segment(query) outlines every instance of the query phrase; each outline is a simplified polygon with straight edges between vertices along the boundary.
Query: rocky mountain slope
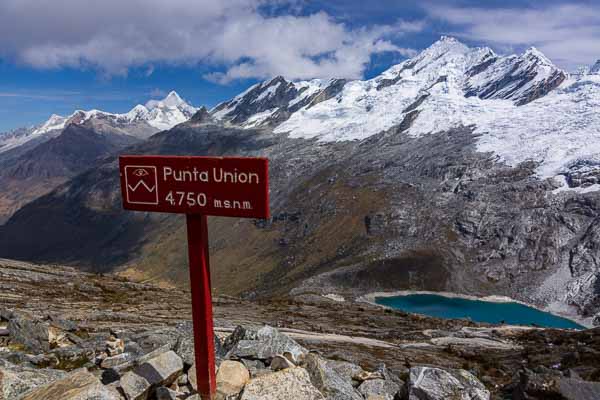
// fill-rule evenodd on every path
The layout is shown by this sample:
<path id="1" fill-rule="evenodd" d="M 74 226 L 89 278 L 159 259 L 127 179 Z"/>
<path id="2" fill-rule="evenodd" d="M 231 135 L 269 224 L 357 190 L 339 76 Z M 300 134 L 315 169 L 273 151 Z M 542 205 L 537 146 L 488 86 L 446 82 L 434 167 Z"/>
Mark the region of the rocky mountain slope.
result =
<path id="1" fill-rule="evenodd" d="M 213 282 L 218 292 L 253 297 L 270 297 L 296 293 L 338 293 L 352 298 L 366 292 L 380 290 L 441 290 L 480 295 L 501 294 L 594 323 L 600 310 L 597 220 L 599 216 L 598 167 L 600 84 L 596 74 L 568 76 L 534 48 L 515 56 L 500 57 L 487 48 L 470 48 L 452 38 L 443 38 L 421 53 L 368 81 L 330 81 L 288 82 L 279 77 L 255 86 L 208 112 L 201 110 L 192 119 L 122 151 L 134 154 L 259 155 L 270 157 L 272 219 L 268 221 L 210 219 Z M 100 271 L 123 267 L 132 275 L 186 284 L 185 227 L 182 217 L 128 212 L 121 209 L 115 156 L 20 209 L 0 230 L 0 254 L 10 258 L 73 263 Z"/>
<path id="2" fill-rule="evenodd" d="M 600 393 L 600 370 L 596 362 L 600 354 L 599 330 L 574 331 L 477 325 L 469 321 L 450 321 L 411 315 L 363 303 L 337 302 L 322 296 L 305 295 L 262 302 L 252 302 L 230 297 L 215 297 L 215 340 L 218 366 L 217 385 L 219 399 L 328 399 L 445 400 L 452 397 L 475 399 L 547 399 L 592 400 Z M 188 290 L 163 288 L 110 275 L 86 274 L 72 268 L 0 260 L 0 399 L 23 400 L 72 400 L 86 398 L 113 400 L 140 398 L 197 400 L 189 294 Z"/>
<path id="3" fill-rule="evenodd" d="M 114 153 L 124 147 L 140 141 L 163 129 L 168 129 L 177 124 L 186 121 L 195 113 L 196 109 L 185 102 L 174 92 L 172 92 L 162 100 L 151 100 L 145 105 L 138 105 L 126 114 L 112 114 L 96 110 L 88 111 L 77 111 L 67 118 L 56 115 L 51 116 L 49 120 L 39 126 L 15 130 L 0 135 L 0 223 L 4 222 L 20 207 L 38 197 L 49 192 L 70 178 L 90 168 L 94 167 L 100 158 Z"/>

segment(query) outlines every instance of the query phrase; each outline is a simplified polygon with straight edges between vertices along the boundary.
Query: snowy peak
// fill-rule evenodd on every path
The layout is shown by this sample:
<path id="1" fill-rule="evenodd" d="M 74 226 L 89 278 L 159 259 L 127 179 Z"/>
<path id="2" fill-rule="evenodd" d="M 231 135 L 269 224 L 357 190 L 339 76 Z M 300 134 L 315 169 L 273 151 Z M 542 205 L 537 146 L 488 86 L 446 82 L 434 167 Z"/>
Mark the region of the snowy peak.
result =
<path id="1" fill-rule="evenodd" d="M 175 91 L 171 91 L 166 97 L 160 100 L 150 100 L 144 105 L 139 104 L 132 108 L 129 112 L 121 114 L 105 112 L 100 110 L 77 110 L 67 118 L 54 114 L 45 122 L 36 128 L 24 131 L 17 135 L 7 135 L 0 139 L 0 153 L 22 145 L 38 137 L 49 137 L 57 135 L 69 124 L 84 124 L 88 123 L 96 126 L 98 132 L 107 131 L 113 131 L 121 134 L 144 138 L 161 130 L 167 130 L 180 123 L 187 121 L 196 113 L 197 109 L 189 104 L 178 95 Z"/>
<path id="2" fill-rule="evenodd" d="M 374 79 L 379 90 L 402 81 L 410 80 L 420 82 L 422 90 L 428 91 L 439 83 L 443 83 L 441 90 L 469 97 L 476 96 L 485 99 L 502 99 L 511 100 L 520 106 L 543 96 L 560 85 L 566 78 L 567 74 L 558 68 L 541 52 L 534 47 L 530 48 L 521 55 L 499 56 L 488 47 L 471 48 L 453 37 L 444 36 L 413 58 L 392 67 Z"/>
<path id="3" fill-rule="evenodd" d="M 590 68 L 590 74 L 600 74 L 600 59 L 598 60 L 597 60 L 595 64 Z"/>
<path id="4" fill-rule="evenodd" d="M 413 59 L 414 61 L 424 63 L 430 63 L 442 57 L 447 56 L 451 57 L 456 56 L 463 56 L 469 52 L 470 48 L 455 38 L 448 36 L 442 36 L 440 39 L 424 50 Z"/>
<path id="5" fill-rule="evenodd" d="M 126 128 L 128 124 L 146 124 L 155 129 L 160 130 L 165 130 L 186 121 L 198 110 L 190 105 L 175 92 L 171 91 L 164 99 L 158 100 L 150 100 L 144 105 L 139 104 L 132 108 L 129 112 L 122 114 L 117 114 L 96 110 L 84 111 L 78 110 L 68 118 L 68 123 L 82 124 L 91 119 L 97 119 L 122 128 Z"/>
<path id="6" fill-rule="evenodd" d="M 161 100 L 150 100 L 144 105 L 138 105 L 125 115 L 130 122 L 144 122 L 157 129 L 161 130 L 165 130 L 188 120 L 193 116 L 197 109 L 189 104 L 178 95 L 175 91 L 171 91 L 166 97 Z"/>
<path id="7" fill-rule="evenodd" d="M 493 58 L 488 57 L 480 64 L 475 66 L 470 72 L 470 76 L 465 85 L 465 93 L 466 97 L 475 96 L 484 99 L 504 99 L 511 100 L 518 105 L 523 105 L 544 96 L 557 87 L 567 78 L 567 74 L 556 66 L 540 51 L 533 47 L 521 55 L 514 55 Z"/>
<path id="8" fill-rule="evenodd" d="M 288 118 L 293 113 L 304 107 L 326 100 L 340 92 L 345 80 L 316 80 L 295 82 L 288 81 L 280 76 L 271 79 L 254 85 L 228 102 L 221 103 L 209 112 L 214 118 L 247 127 L 274 126 Z"/>
<path id="9" fill-rule="evenodd" d="M 152 110 L 156 108 L 165 108 L 178 109 L 183 112 L 188 112 L 193 109 L 192 115 L 196 110 L 196 109 L 192 107 L 184 100 L 174 91 L 171 91 L 164 99 L 160 100 L 150 100 L 144 105 L 148 110 Z"/>
<path id="10" fill-rule="evenodd" d="M 61 116 L 56 114 L 52 114 L 50 118 L 43 124 L 40 127 L 33 131 L 33 134 L 40 134 L 45 133 L 52 130 L 56 130 L 64 128 L 67 118 Z"/>

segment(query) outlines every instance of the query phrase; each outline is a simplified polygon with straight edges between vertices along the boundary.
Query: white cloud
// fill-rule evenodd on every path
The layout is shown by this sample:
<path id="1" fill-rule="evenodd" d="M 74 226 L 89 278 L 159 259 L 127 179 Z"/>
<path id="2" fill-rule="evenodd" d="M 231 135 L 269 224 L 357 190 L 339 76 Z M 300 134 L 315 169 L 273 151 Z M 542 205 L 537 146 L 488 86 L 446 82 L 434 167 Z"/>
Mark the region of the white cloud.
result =
<path id="1" fill-rule="evenodd" d="M 1 0 L 0 5 L 0 55 L 9 56 L 29 65 L 41 68 L 96 68 L 107 74 L 126 74 L 129 68 L 161 63 L 172 64 L 191 64 L 200 63 L 221 66 L 224 72 L 207 76 L 212 79 L 227 82 L 233 79 L 251 77 L 264 78 L 280 74 L 292 79 L 320 77 L 341 77 L 356 78 L 361 76 L 372 54 L 389 51 L 407 55 L 414 54 L 411 49 L 399 48 L 390 41 L 390 36 L 423 30 L 423 22 L 399 21 L 396 25 L 351 29 L 322 12 L 306 16 L 294 15 L 265 15 L 259 11 L 268 4 L 263 0 L 104 0 L 100 2 L 83 2 L 79 0 L 58 0 L 43 2 L 32 0 Z M 274 6 L 279 6 L 286 1 L 276 1 Z M 290 9 L 298 7 L 292 1 Z"/>
<path id="2" fill-rule="evenodd" d="M 589 64 L 600 58 L 600 7 L 577 4 L 561 4 L 549 5 L 537 1 L 538 8 L 472 8 L 432 5 L 425 7 L 431 17 L 445 21 L 456 27 L 458 31 L 452 34 L 469 39 L 491 43 L 503 49 L 534 45 L 544 52 L 552 60 L 565 68 L 572 69 L 578 66 Z"/>

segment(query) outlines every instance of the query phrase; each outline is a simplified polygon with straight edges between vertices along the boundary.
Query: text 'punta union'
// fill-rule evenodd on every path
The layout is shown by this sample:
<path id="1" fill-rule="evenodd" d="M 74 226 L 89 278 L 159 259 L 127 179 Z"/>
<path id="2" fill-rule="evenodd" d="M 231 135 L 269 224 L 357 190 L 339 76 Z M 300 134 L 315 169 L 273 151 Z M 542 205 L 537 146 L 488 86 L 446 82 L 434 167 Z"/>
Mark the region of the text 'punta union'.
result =
<path id="1" fill-rule="evenodd" d="M 166 181 L 189 182 L 210 182 L 223 183 L 260 184 L 260 179 L 258 173 L 248 172 L 242 172 L 235 169 L 232 171 L 227 171 L 222 168 L 214 167 L 211 171 L 203 170 L 199 170 L 195 167 L 191 169 L 181 170 L 165 166 L 163 169 L 163 180 Z"/>

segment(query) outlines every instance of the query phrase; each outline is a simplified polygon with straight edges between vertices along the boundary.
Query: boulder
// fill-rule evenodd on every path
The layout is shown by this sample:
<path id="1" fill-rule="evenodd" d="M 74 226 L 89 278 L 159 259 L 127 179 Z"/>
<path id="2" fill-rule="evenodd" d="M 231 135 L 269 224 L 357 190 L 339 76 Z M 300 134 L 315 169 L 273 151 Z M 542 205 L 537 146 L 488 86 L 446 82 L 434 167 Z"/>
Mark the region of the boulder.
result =
<path id="1" fill-rule="evenodd" d="M 326 361 L 316 354 L 310 353 L 305 358 L 304 365 L 309 374 L 312 383 L 316 387 L 324 394 L 327 400 L 362 400 L 362 397 L 353 386 L 351 380 L 345 378 L 328 365 Z"/>
<path id="2" fill-rule="evenodd" d="M 250 378 L 250 374 L 245 365 L 239 362 L 230 360 L 227 360 L 222 362 L 217 371 L 216 377 L 217 391 L 221 396 L 238 394 Z M 196 391 L 198 390 L 195 363 L 188 371 L 187 378 L 192 389 Z"/>
<path id="3" fill-rule="evenodd" d="M 249 370 L 251 377 L 255 377 L 261 374 L 267 373 L 271 373 L 270 372 L 267 368 L 266 364 L 262 361 L 261 360 L 241 359 L 241 361 L 246 367 Z"/>
<path id="4" fill-rule="evenodd" d="M 14 313 L 8 323 L 8 329 L 11 342 L 17 344 L 21 345 L 27 350 L 36 353 L 41 353 L 50 350 L 50 342 L 49 323 L 35 319 L 22 314 L 18 314 Z"/>
<path id="5" fill-rule="evenodd" d="M 149 360 L 135 368 L 134 372 L 138 375 L 146 379 L 152 386 L 164 385 L 168 386 L 176 380 L 183 371 L 184 366 L 181 358 L 173 351 L 167 351 Z"/>
<path id="6" fill-rule="evenodd" d="M 195 363 L 194 353 L 193 326 L 191 322 L 185 322 L 177 325 L 176 329 L 178 334 L 177 340 L 174 346 L 174 350 L 183 360 L 186 365 L 190 366 Z M 214 337 L 214 343 L 216 362 L 218 366 L 220 360 L 224 357 L 226 353 L 220 340 L 215 334 Z"/>
<path id="7" fill-rule="evenodd" d="M 366 379 L 360 379 L 366 376 L 364 374 L 370 374 L 362 369 L 361 367 L 353 363 L 346 361 L 331 360 L 327 360 L 327 365 L 334 370 L 346 380 L 351 381 L 353 386 L 357 386 Z"/>
<path id="8" fill-rule="evenodd" d="M 239 341 L 244 340 L 256 340 L 256 335 L 257 335 L 256 331 L 246 328 L 242 326 L 237 326 L 231 334 L 224 340 L 223 345 L 223 349 L 227 352 L 231 351 Z"/>
<path id="9" fill-rule="evenodd" d="M 381 363 L 376 367 L 375 372 L 368 376 L 369 378 L 373 378 L 378 376 L 376 375 L 380 375 L 386 380 L 390 380 L 394 382 L 399 386 L 404 387 L 405 383 L 404 381 L 400 379 L 397 375 L 391 372 L 384 363 Z"/>
<path id="10" fill-rule="evenodd" d="M 246 384 L 250 379 L 250 375 L 248 370 L 241 362 L 227 360 L 222 362 L 217 372 L 216 377 L 217 393 L 225 398 L 239 394 Z"/>
<path id="11" fill-rule="evenodd" d="M 154 358 L 155 358 L 164 353 L 171 351 L 170 345 L 166 344 L 165 345 L 154 350 L 146 354 L 144 354 L 134 359 L 117 365 L 106 370 L 106 372 L 111 375 L 121 375 L 125 372 L 137 366 L 139 366 Z"/>
<path id="12" fill-rule="evenodd" d="M 421 366 L 411 368 L 409 375 L 409 400 L 444 400 L 448 399 L 467 400 L 490 400 L 490 393 L 480 381 L 473 375 L 465 370 L 459 369 L 448 370 L 440 368 Z"/>
<path id="13" fill-rule="evenodd" d="M 227 355 L 227 358 L 246 358 L 268 360 L 279 354 L 289 352 L 292 356 L 296 360 L 308 352 L 307 350 L 292 339 L 281 333 L 276 329 L 269 326 L 266 326 L 256 331 L 256 335 L 249 336 L 245 333 L 243 337 L 255 337 L 252 339 L 242 339 L 237 341 L 233 346 Z"/>
<path id="14" fill-rule="evenodd" d="M 85 369 L 81 369 L 73 372 L 61 379 L 39 387 L 25 394 L 20 400 L 116 400 L 121 399 L 111 390 L 103 386 L 99 379 Z"/>
<path id="15" fill-rule="evenodd" d="M 287 369 L 258 377 L 251 380 L 245 387 L 241 396 L 240 400 L 324 400 L 323 396 L 312 384 L 309 375 L 305 369 L 297 367 Z"/>
<path id="16" fill-rule="evenodd" d="M 119 385 L 125 396 L 129 400 L 146 400 L 148 397 L 151 388 L 151 384 L 144 378 L 131 371 L 129 371 L 121 377 Z"/>
<path id="17" fill-rule="evenodd" d="M 561 378 L 559 382 L 559 392 L 566 400 L 595 400 L 600 399 L 600 382 L 590 382 L 569 378 Z"/>
<path id="18" fill-rule="evenodd" d="M 394 400 L 396 396 L 400 391 L 401 387 L 394 382 L 390 380 L 378 379 L 371 379 L 365 381 L 358 387 L 358 391 L 367 399 L 376 397 L 385 400 Z"/>
<path id="19" fill-rule="evenodd" d="M 5 360 L 0 359 L 0 400 L 6 400 L 17 399 L 22 394 L 35 388 L 65 377 L 67 373 L 63 371 L 51 369 L 34 369 L 12 364 Z"/>
<path id="20" fill-rule="evenodd" d="M 270 367 L 273 371 L 277 371 L 288 368 L 291 368 L 295 366 L 294 363 L 287 358 L 281 355 L 276 355 L 271 361 Z"/>
<path id="21" fill-rule="evenodd" d="M 514 397 L 524 399 L 547 399 L 554 398 L 568 400 L 593 400 L 600 399 L 600 382 L 590 382 L 572 377 L 564 377 L 557 374 L 541 373 L 535 373 L 528 370 L 520 372 L 520 382 L 515 391 Z"/>
<path id="22" fill-rule="evenodd" d="M 181 334 L 175 327 L 164 327 L 166 328 L 155 329 L 141 332 L 131 336 L 130 340 L 136 343 L 143 352 L 146 353 L 152 352 L 158 349 L 167 347 L 171 350 L 174 350 Z"/>

